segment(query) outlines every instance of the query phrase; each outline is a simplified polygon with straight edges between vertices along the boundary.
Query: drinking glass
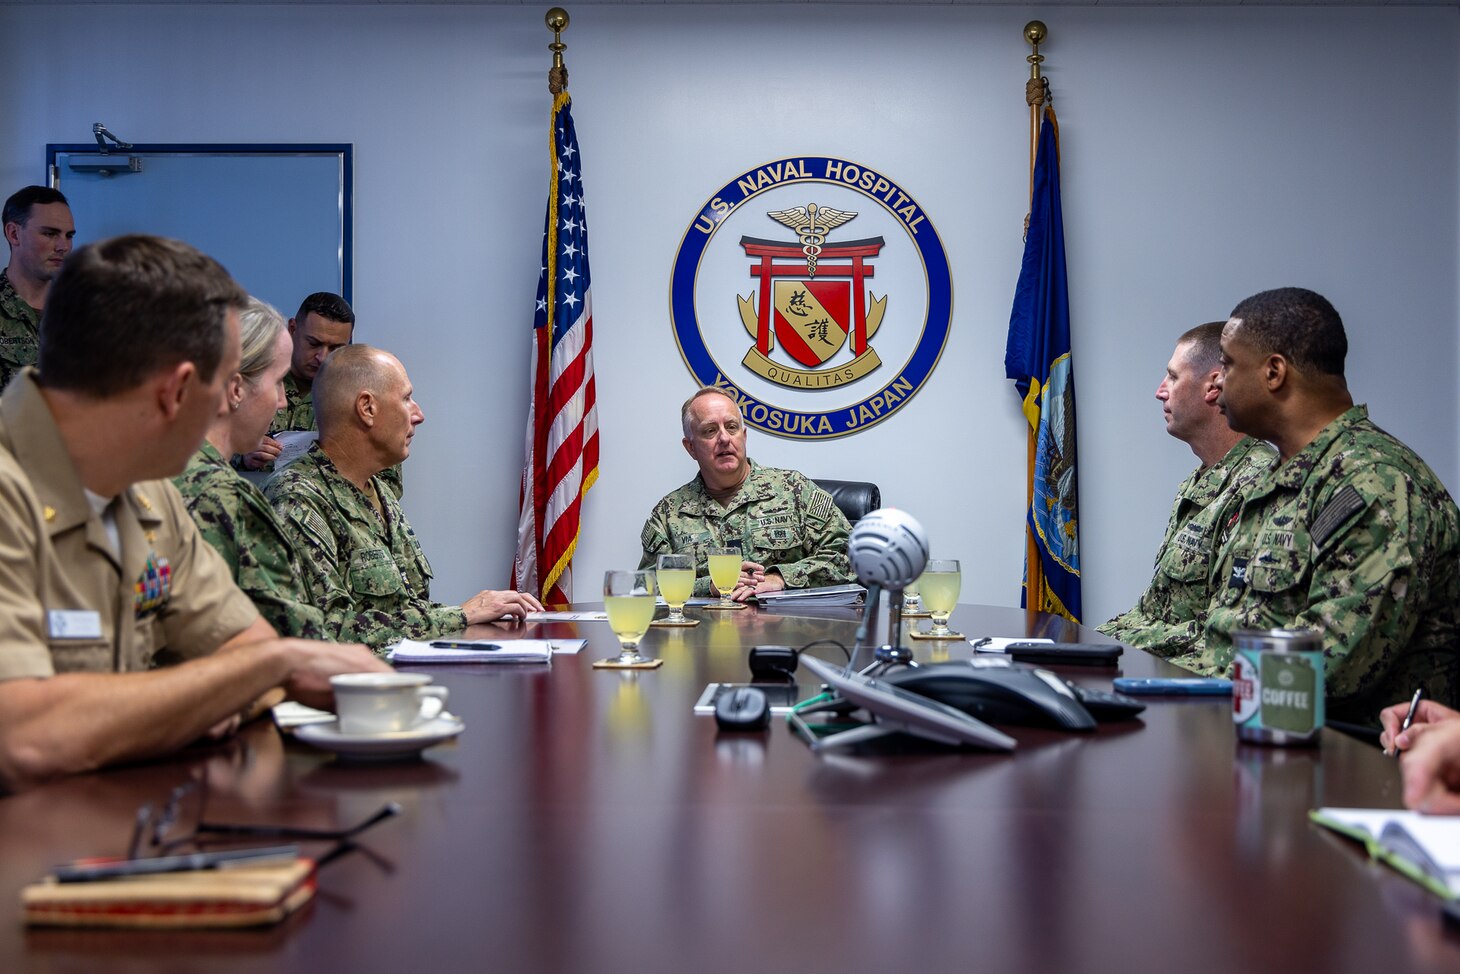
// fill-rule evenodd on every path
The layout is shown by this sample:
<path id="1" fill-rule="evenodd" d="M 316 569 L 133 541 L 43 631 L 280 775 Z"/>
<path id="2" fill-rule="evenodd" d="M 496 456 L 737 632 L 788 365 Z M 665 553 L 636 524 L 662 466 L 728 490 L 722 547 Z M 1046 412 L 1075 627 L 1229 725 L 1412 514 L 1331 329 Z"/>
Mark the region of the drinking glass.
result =
<path id="1" fill-rule="evenodd" d="M 721 601 L 706 607 L 716 609 L 742 609 L 742 605 L 730 599 L 730 594 L 739 580 L 743 558 L 741 552 L 738 548 L 722 547 L 710 547 L 707 552 L 708 570 L 711 580 L 720 593 Z"/>
<path id="2" fill-rule="evenodd" d="M 662 554 L 657 557 L 657 583 L 661 594 L 670 610 L 665 622 L 682 624 L 688 621 L 683 613 L 684 605 L 692 595 L 695 579 L 695 561 L 693 555 L 673 554 Z"/>
<path id="3" fill-rule="evenodd" d="M 918 582 L 920 595 L 932 618 L 932 627 L 928 635 L 934 637 L 947 637 L 953 635 L 948 625 L 948 619 L 957 602 L 961 585 L 961 569 L 957 559 L 934 559 L 928 561 L 924 571 Z"/>
<path id="4" fill-rule="evenodd" d="M 921 604 L 918 579 L 914 579 L 903 588 L 903 596 L 902 611 L 904 615 L 920 612 Z"/>
<path id="5" fill-rule="evenodd" d="M 637 651 L 637 647 L 650 626 L 655 610 L 655 577 L 652 571 L 624 571 L 610 570 L 605 573 L 604 586 L 604 603 L 610 626 L 621 643 L 621 654 L 614 662 L 621 665 L 629 665 L 647 662 Z"/>

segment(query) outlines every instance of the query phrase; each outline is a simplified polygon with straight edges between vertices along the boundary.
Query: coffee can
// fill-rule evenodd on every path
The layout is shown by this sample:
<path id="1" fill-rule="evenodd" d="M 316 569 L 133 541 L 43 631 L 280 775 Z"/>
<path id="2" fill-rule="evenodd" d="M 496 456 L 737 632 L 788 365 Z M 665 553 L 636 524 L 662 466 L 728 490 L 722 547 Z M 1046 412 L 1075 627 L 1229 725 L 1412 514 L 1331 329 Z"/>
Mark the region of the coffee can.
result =
<path id="1" fill-rule="evenodd" d="M 1324 720 L 1324 678 L 1322 640 L 1317 632 L 1306 628 L 1234 631 L 1233 718 L 1239 740 L 1286 746 L 1316 745 Z"/>

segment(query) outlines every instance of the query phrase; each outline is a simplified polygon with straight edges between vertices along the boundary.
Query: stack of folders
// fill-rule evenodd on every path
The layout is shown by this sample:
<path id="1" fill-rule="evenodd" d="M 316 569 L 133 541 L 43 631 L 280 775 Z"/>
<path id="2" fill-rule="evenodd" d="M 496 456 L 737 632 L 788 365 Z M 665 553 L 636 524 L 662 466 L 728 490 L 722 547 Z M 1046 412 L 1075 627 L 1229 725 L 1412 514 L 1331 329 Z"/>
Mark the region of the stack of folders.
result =
<path id="1" fill-rule="evenodd" d="M 1460 817 L 1427 815 L 1390 809 L 1321 808 L 1308 813 L 1312 821 L 1361 842 L 1373 858 L 1383 862 L 1448 900 L 1460 897 Z"/>
<path id="2" fill-rule="evenodd" d="M 287 860 L 225 868 L 194 868 L 178 871 L 113 876 L 108 878 L 63 880 L 69 866 L 21 891 L 23 922 L 34 925 L 85 927 L 199 928 L 260 926 L 277 923 L 309 902 L 315 893 L 314 861 L 296 856 Z M 82 868 L 100 869 L 100 865 Z"/>
<path id="3" fill-rule="evenodd" d="M 550 663 L 554 644 L 547 640 L 530 640 L 524 639 L 495 642 L 490 640 L 441 640 L 430 642 L 403 640 L 390 647 L 387 658 L 397 663 Z"/>
<path id="4" fill-rule="evenodd" d="M 864 604 L 866 591 L 860 584 L 850 583 L 846 584 L 784 590 L 773 592 L 758 593 L 755 597 L 759 604 L 766 607 L 785 606 L 858 606 Z"/>

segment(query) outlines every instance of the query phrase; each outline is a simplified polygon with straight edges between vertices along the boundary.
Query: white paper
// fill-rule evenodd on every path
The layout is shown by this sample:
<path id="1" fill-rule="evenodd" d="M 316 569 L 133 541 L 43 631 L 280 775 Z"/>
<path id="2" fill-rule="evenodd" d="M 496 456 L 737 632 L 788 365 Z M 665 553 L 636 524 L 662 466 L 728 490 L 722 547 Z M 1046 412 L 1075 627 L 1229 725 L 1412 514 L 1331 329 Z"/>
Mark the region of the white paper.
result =
<path id="1" fill-rule="evenodd" d="M 544 611 L 544 612 L 528 612 L 525 618 L 526 622 L 557 622 L 568 621 L 572 622 L 587 621 L 607 621 L 607 613 L 603 611 Z"/>
<path id="2" fill-rule="evenodd" d="M 328 711 L 315 709 L 294 701 L 285 701 L 273 706 L 272 711 L 276 725 L 281 728 L 291 728 L 308 724 L 320 724 L 336 721 L 336 715 Z"/>
<path id="3" fill-rule="evenodd" d="M 467 648 L 463 646 L 437 647 L 426 641 L 403 640 L 390 647 L 387 658 L 398 663 L 466 662 L 473 663 L 507 663 L 548 662 L 554 653 L 578 653 L 587 641 L 581 639 L 551 640 L 529 639 L 496 641 L 488 639 L 476 640 L 439 640 L 461 644 L 475 644 L 481 648 Z"/>

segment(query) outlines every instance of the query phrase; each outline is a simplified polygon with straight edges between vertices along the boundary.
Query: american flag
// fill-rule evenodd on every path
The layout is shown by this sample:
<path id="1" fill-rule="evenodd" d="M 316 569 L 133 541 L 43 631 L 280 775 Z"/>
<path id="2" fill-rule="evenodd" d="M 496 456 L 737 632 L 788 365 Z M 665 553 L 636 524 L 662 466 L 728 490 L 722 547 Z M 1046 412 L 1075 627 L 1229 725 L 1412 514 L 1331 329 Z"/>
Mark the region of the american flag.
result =
<path id="1" fill-rule="evenodd" d="M 586 221 L 578 147 L 567 91 L 555 95 L 550 129 L 551 177 L 544 232 L 542 267 L 533 326 L 532 390 L 526 434 L 525 461 L 521 483 L 518 543 L 513 575 L 517 590 L 535 593 L 545 604 L 561 605 L 572 602 L 571 563 L 580 531 L 581 500 L 597 478 L 599 449 L 592 349 L 592 314 Z"/>

